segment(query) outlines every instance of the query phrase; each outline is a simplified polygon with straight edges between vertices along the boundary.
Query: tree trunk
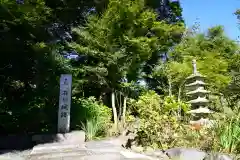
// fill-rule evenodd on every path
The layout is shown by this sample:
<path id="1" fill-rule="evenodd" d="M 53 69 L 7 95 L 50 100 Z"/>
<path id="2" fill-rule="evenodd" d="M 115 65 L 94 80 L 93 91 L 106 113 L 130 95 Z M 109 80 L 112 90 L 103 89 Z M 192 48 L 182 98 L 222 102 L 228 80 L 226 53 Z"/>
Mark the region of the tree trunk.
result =
<path id="1" fill-rule="evenodd" d="M 220 93 L 220 99 L 221 107 L 224 107 L 224 98 L 222 93 Z"/>
<path id="2" fill-rule="evenodd" d="M 118 107 L 119 108 L 118 112 L 119 110 L 118 115 L 118 120 L 120 121 L 121 120 L 122 112 L 122 103 L 121 98 L 122 96 L 120 92 L 119 94 L 118 98 L 119 96 Z M 117 98 L 116 97 L 116 99 L 117 99 Z"/>
<path id="3" fill-rule="evenodd" d="M 182 90 L 184 83 L 185 85 L 185 79 L 179 86 L 178 93 L 178 97 L 177 101 L 180 102 L 181 98 Z M 178 106 L 178 116 L 180 119 L 181 115 L 181 106 Z"/>
<path id="4" fill-rule="evenodd" d="M 127 105 L 127 96 L 124 96 L 123 103 L 123 107 L 122 120 L 125 125 L 125 123 L 126 109 Z"/>
<path id="5" fill-rule="evenodd" d="M 168 76 L 168 83 L 169 87 L 168 88 L 169 92 L 169 96 L 172 96 L 172 84 L 170 78 Z"/>
<path id="6" fill-rule="evenodd" d="M 182 88 L 181 90 L 182 86 L 180 84 L 178 91 L 178 97 L 177 102 L 180 102 L 181 98 L 181 92 Z M 178 106 L 178 117 L 180 121 L 181 118 L 181 106 Z M 178 105 L 179 105 L 179 104 L 178 103 Z"/>
<path id="7" fill-rule="evenodd" d="M 178 93 L 178 99 L 177 97 L 178 103 L 181 99 L 181 96 L 182 88 L 183 87 L 179 86 Z"/>
<path id="8" fill-rule="evenodd" d="M 118 120 L 117 114 L 117 110 L 115 104 L 115 94 L 113 90 L 111 94 L 112 110 L 113 112 L 114 124 L 116 128 L 117 126 L 118 121 L 117 118 Z"/>

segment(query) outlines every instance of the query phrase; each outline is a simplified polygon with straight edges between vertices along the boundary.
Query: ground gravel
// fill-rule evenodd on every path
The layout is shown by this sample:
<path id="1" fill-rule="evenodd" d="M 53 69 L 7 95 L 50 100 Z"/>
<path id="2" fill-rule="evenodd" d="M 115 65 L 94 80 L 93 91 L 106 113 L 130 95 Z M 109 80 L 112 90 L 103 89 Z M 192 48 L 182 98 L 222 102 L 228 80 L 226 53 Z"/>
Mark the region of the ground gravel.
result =
<path id="1" fill-rule="evenodd" d="M 26 160 L 27 156 L 31 153 L 31 148 L 30 150 L 16 151 L 9 151 L 3 150 L 5 151 L 0 151 L 0 160 Z"/>

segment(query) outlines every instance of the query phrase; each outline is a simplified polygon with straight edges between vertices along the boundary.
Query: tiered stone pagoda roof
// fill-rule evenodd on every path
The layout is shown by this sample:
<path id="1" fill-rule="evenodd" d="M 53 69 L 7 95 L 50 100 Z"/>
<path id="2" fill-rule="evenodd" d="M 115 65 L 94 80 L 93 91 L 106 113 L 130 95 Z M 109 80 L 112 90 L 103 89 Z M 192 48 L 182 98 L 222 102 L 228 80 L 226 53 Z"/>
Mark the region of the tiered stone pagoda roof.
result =
<path id="1" fill-rule="evenodd" d="M 193 114 L 202 113 L 213 113 L 213 111 L 212 111 L 206 107 L 202 108 L 204 107 L 200 107 L 197 109 L 191 110 L 186 113 L 189 113 Z"/>
<path id="2" fill-rule="evenodd" d="M 186 87 L 199 86 L 203 86 L 207 84 L 202 81 L 196 80 L 195 82 L 185 85 Z"/>
<path id="3" fill-rule="evenodd" d="M 188 94 L 186 95 L 192 95 L 200 93 L 205 94 L 207 94 L 211 92 L 206 90 L 202 87 L 198 87 L 197 89 L 186 93 Z"/>
<path id="4" fill-rule="evenodd" d="M 188 103 L 193 104 L 198 104 L 199 103 L 200 104 L 207 103 L 210 101 L 208 100 L 204 97 L 202 98 L 203 97 L 199 97 L 196 99 L 188 101 Z"/>
<path id="5" fill-rule="evenodd" d="M 193 79 L 201 78 L 205 78 L 207 77 L 202 75 L 198 72 L 195 72 L 197 73 L 194 73 L 185 79 L 188 79 L 186 80 Z"/>

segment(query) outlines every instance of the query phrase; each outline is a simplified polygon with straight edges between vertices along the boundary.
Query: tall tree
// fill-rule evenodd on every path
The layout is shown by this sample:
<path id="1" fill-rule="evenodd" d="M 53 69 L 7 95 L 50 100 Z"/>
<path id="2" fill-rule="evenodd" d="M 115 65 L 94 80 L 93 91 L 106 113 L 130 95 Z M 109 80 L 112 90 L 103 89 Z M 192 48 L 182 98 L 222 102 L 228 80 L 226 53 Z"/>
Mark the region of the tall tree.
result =
<path id="1" fill-rule="evenodd" d="M 170 80 L 172 83 L 172 88 L 173 92 L 177 95 L 180 88 L 184 82 L 184 80 L 187 76 L 191 74 L 191 63 L 192 59 L 196 59 L 198 68 L 200 72 L 206 76 L 210 87 L 209 89 L 214 93 L 225 93 L 225 89 L 229 84 L 231 80 L 230 69 L 231 64 L 231 60 L 236 54 L 238 49 L 238 45 L 232 40 L 225 35 L 222 26 L 215 26 L 217 27 L 210 28 L 206 34 L 197 34 L 186 36 L 179 45 L 176 46 L 172 51 L 170 55 L 170 62 L 166 63 L 166 67 L 165 74 L 169 76 Z M 155 67 L 156 71 L 162 73 L 161 68 Z"/>
<path id="2" fill-rule="evenodd" d="M 165 20 L 170 23 L 183 22 L 184 22 L 183 20 L 182 13 L 182 9 L 179 1 L 178 0 L 174 1 L 168 0 L 146 0 L 146 5 L 154 9 L 158 14 L 158 19 L 161 20 Z"/>
<path id="3" fill-rule="evenodd" d="M 114 105 L 115 101 L 114 98 L 115 92 L 119 90 L 120 84 L 123 78 L 126 78 L 129 82 L 137 80 L 141 73 L 144 63 L 151 58 L 153 52 L 167 44 L 169 44 L 172 39 L 168 40 L 171 36 L 176 36 L 181 34 L 181 28 L 177 25 L 170 25 L 164 22 L 157 22 L 157 15 L 153 12 L 145 7 L 144 1 L 140 0 L 135 1 L 131 0 L 110 0 L 107 9 L 100 17 L 96 16 L 90 16 L 86 27 L 79 27 L 72 30 L 77 34 L 77 38 L 75 42 L 70 44 L 71 47 L 77 50 L 79 54 L 87 55 L 88 59 L 85 64 L 78 65 L 78 74 L 79 78 L 87 78 L 87 82 L 100 88 L 103 94 L 111 92 L 112 98 L 112 104 L 113 110 L 116 110 Z M 117 120 L 117 116 L 115 112 L 115 124 Z"/>
<path id="4" fill-rule="evenodd" d="M 156 64 L 157 66 L 159 61 L 167 61 L 168 59 L 168 55 L 169 49 L 170 49 L 181 41 L 181 35 L 176 34 L 179 35 L 174 37 L 169 37 L 172 41 L 163 47 L 160 48 L 152 54 L 152 56 L 147 62 L 144 67 L 144 80 L 146 81 L 149 88 L 154 90 L 158 92 L 159 94 L 163 94 L 165 89 L 164 89 L 167 84 L 168 86 L 167 77 L 162 74 L 160 74 L 156 77 L 152 77 L 151 73 L 155 71 L 153 69 Z M 146 5 L 152 8 L 156 11 L 158 16 L 158 20 L 163 20 L 169 24 L 173 24 L 184 25 L 184 21 L 182 15 L 182 9 L 179 1 L 161 0 L 146 0 Z"/>
<path id="5" fill-rule="evenodd" d="M 64 72 L 61 62 L 56 59 L 57 54 L 53 53 L 54 46 L 47 46 L 43 43 L 48 40 L 49 36 L 45 27 L 49 22 L 51 15 L 51 9 L 45 5 L 44 0 L 33 1 L 29 0 L 20 1 L 5 0 L 0 2 L 0 41 L 2 57 L 0 61 L 0 85 L 1 94 L 0 92 L 1 103 L 0 110 L 1 114 L 0 118 L 1 124 L 1 131 L 8 133 L 13 132 L 40 132 L 44 128 L 53 128 L 56 126 L 51 126 L 56 120 L 51 117 L 56 117 L 54 107 L 57 101 L 56 97 L 58 89 L 58 85 L 57 78 L 61 72 Z M 29 119 L 33 120 L 29 125 Z"/>

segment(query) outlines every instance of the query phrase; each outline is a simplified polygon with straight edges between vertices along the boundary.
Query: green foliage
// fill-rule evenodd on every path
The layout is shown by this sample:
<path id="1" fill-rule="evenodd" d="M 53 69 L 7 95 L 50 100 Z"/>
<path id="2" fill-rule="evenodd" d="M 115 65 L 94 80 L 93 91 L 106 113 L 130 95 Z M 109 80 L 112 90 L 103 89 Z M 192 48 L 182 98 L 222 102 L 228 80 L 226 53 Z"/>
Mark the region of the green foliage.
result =
<path id="1" fill-rule="evenodd" d="M 229 104 L 232 106 L 237 106 L 239 101 L 240 86 L 239 81 L 239 72 L 240 67 L 239 63 L 240 61 L 240 57 L 238 52 L 236 52 L 236 53 L 230 60 L 230 64 L 231 62 L 230 68 L 231 72 L 230 73 L 232 77 L 232 79 L 230 85 L 224 91 L 225 96 L 227 96 Z"/>
<path id="2" fill-rule="evenodd" d="M 140 59 L 146 59 L 151 52 L 149 45 L 154 39 L 149 38 L 145 37 L 140 37 L 145 33 L 141 31 L 144 31 L 149 27 L 147 23 L 151 22 L 152 16 L 154 19 L 154 14 L 150 12 L 146 12 L 140 13 L 143 8 L 142 2 L 138 1 L 135 2 L 131 1 L 110 1 L 107 9 L 101 17 L 93 16 L 90 17 L 86 28 L 81 27 L 73 29 L 74 32 L 77 33 L 78 37 L 77 41 L 75 43 L 71 43 L 70 46 L 75 49 L 81 54 L 89 55 L 89 61 L 88 65 L 79 66 L 79 68 L 90 76 L 88 80 L 93 83 L 100 82 L 99 86 L 103 85 L 115 87 L 117 86 L 116 82 L 120 80 L 126 73 L 129 68 L 138 68 L 130 65 L 135 65 L 134 61 L 143 61 Z M 137 29 L 139 25 L 140 29 Z"/>
<path id="3" fill-rule="evenodd" d="M 106 0 L 94 1 L 96 0 L 70 0 L 66 1 L 58 0 L 50 0 L 52 1 L 45 0 L 46 5 L 52 10 L 52 14 L 53 22 L 56 21 L 60 22 L 66 25 L 67 26 L 69 25 L 84 24 L 86 20 L 90 10 L 94 8 L 96 13 L 100 13 L 104 10 L 106 6 L 108 1 Z M 94 11 L 90 12 L 91 13 Z"/>
<path id="4" fill-rule="evenodd" d="M 166 97 L 163 101 L 160 96 L 153 91 L 149 91 L 140 96 L 137 101 L 133 100 L 130 103 L 132 113 L 140 119 L 140 125 L 137 131 L 137 140 L 140 145 L 147 146 L 166 148 L 171 147 L 169 146 L 174 146 L 176 136 L 177 130 L 182 127 L 178 122 L 176 114 L 181 106 L 187 111 L 188 105 L 182 102 L 178 103 L 173 97 Z"/>
<path id="5" fill-rule="evenodd" d="M 57 117 L 56 110 L 58 105 L 59 85 L 59 75 L 66 73 L 73 73 L 73 95 L 78 98 L 85 94 L 86 97 L 91 96 L 107 98 L 105 95 L 113 89 L 121 91 L 123 87 L 119 84 L 123 77 L 127 77 L 128 81 L 135 83 L 142 75 L 142 70 L 147 61 L 152 58 L 153 53 L 156 55 L 159 50 L 167 50 L 168 46 L 172 46 L 181 34 L 180 29 L 184 27 L 177 24 L 170 25 L 166 22 L 157 22 L 158 15 L 149 8 L 146 7 L 144 1 L 131 1 L 123 0 L 117 1 L 113 0 L 107 1 L 79 0 L 81 1 L 72 0 L 68 1 L 54 0 L 49 1 L 45 0 L 24 0 L 24 4 L 18 4 L 13 0 L 3 0 L 0 4 L 0 14 L 1 12 L 0 25 L 1 35 L 0 42 L 2 57 L 0 61 L 0 68 L 1 72 L 0 79 L 0 98 L 1 102 L 0 111 L 1 115 L 0 119 L 2 132 L 11 133 L 32 133 L 45 131 L 56 132 Z M 62 49 L 69 50 L 64 43 L 51 44 L 59 39 L 59 35 L 49 35 L 49 26 L 56 26 L 52 28 L 53 32 L 62 32 L 55 24 L 61 24 L 64 29 L 64 32 L 73 26 L 80 25 L 73 30 L 78 34 L 78 38 L 70 46 L 76 49 L 80 54 L 87 55 L 87 59 L 84 63 L 75 62 L 70 65 L 69 62 L 63 59 L 60 54 Z M 74 117 L 73 129 L 80 122 L 75 122 Z M 134 92 L 126 91 L 127 94 L 137 95 Z M 28 118 L 35 119 L 29 124 Z M 73 100 L 73 109 L 77 102 Z M 178 17 L 180 12 L 176 12 Z"/>
<path id="6" fill-rule="evenodd" d="M 76 129 L 80 129 L 84 126 L 85 130 L 87 130 L 88 133 L 92 135 L 104 135 L 109 128 L 111 124 L 112 113 L 111 109 L 99 102 L 93 97 L 86 98 L 79 98 L 73 97 L 73 103 L 71 113 L 72 117 L 72 123 L 71 121 L 72 128 Z M 82 127 L 81 124 L 84 124 Z M 88 135 L 91 137 L 93 136 Z"/>
<path id="7" fill-rule="evenodd" d="M 144 6 L 144 1 L 141 0 L 137 1 L 129 1 L 125 0 L 115 1 L 109 1 L 107 9 L 101 16 L 90 16 L 86 27 L 79 26 L 79 27 L 73 29 L 73 32 L 76 33 L 77 37 L 74 43 L 70 43 L 69 47 L 76 49 L 81 54 L 89 56 L 88 62 L 78 66 L 80 75 L 87 79 L 88 83 L 92 83 L 100 88 L 106 88 L 117 89 L 119 86 L 118 82 L 125 77 L 130 81 L 135 81 L 141 76 L 141 72 L 146 61 L 150 60 L 154 52 L 161 50 L 166 50 L 167 46 L 172 46 L 176 41 L 176 37 L 181 35 L 183 29 L 183 25 L 170 25 L 163 21 L 159 23 L 156 18 L 158 16 L 154 12 Z M 153 35 L 151 36 L 145 36 L 147 35 Z"/>
<path id="8" fill-rule="evenodd" d="M 97 138 L 98 135 L 99 137 L 99 132 L 101 129 L 101 125 L 99 125 L 99 122 L 97 120 L 93 119 L 91 120 L 87 120 L 85 124 L 83 122 L 81 127 L 82 129 L 85 133 L 86 135 L 86 139 L 89 140 L 94 140 L 92 139 Z"/>
<path id="9" fill-rule="evenodd" d="M 237 9 L 234 14 L 236 15 L 238 20 L 240 20 L 240 9 Z"/>
<path id="10" fill-rule="evenodd" d="M 182 13 L 182 9 L 179 2 L 177 1 L 172 1 L 168 0 L 163 2 L 159 2 L 159 0 L 145 0 L 146 5 L 154 9 L 158 9 L 160 12 L 158 16 L 158 19 L 162 20 L 164 19 L 168 21 L 170 23 L 175 23 L 180 21 L 181 23 L 183 20 Z M 163 6 L 165 8 L 162 10 L 159 9 L 160 8 Z"/>
<path id="11" fill-rule="evenodd" d="M 139 114 L 140 118 L 145 118 L 145 119 L 149 116 L 154 117 L 160 113 L 161 113 L 160 103 L 161 99 L 160 96 L 153 91 L 150 91 L 140 96 L 138 100 L 136 101 L 133 100 L 131 106 L 134 112 L 137 112 Z M 154 112 L 153 114 L 149 112 Z M 149 110 L 146 109 L 149 108 Z"/>
<path id="12" fill-rule="evenodd" d="M 2 57 L 0 61 L 1 74 L 0 79 L 1 87 L 0 100 L 1 98 L 0 114 L 4 116 L 0 116 L 1 126 L 1 130 L 3 134 L 18 133 L 33 133 L 45 131 L 46 132 L 56 132 L 57 125 L 57 119 L 56 108 L 58 99 L 59 85 L 59 75 L 68 71 L 65 67 L 64 62 L 60 60 L 59 55 L 56 51 L 56 46 L 50 45 L 46 45 L 44 42 L 48 40 L 49 36 L 46 32 L 45 27 L 51 15 L 51 9 L 45 5 L 45 1 L 41 0 L 33 1 L 29 0 L 25 0 L 23 5 L 19 5 L 16 1 L 6 0 L 0 1 L 0 11 L 1 15 L 0 22 L 1 33 L 0 44 Z M 28 119 L 32 119 L 31 123 Z"/>
<path id="13" fill-rule="evenodd" d="M 1 0 L 0 5 L 0 30 L 1 34 L 0 43 L 2 55 L 0 61 L 0 115 L 0 129 L 2 134 L 19 133 L 56 132 L 58 99 L 59 91 L 59 74 L 73 73 L 73 95 L 71 113 L 71 129 L 83 129 L 86 133 L 87 139 L 91 140 L 97 137 L 105 136 L 111 125 L 112 113 L 111 109 L 103 104 L 109 103 L 109 93 L 113 91 L 121 96 L 131 98 L 128 104 L 128 111 L 127 122 L 133 122 L 136 117 L 140 118 L 140 123 L 137 132 L 137 142 L 144 146 L 150 145 L 154 147 L 169 148 L 175 146 L 196 147 L 207 150 L 221 151 L 231 153 L 239 153 L 240 141 L 239 115 L 232 114 L 240 110 L 238 105 L 240 89 L 239 78 L 240 66 L 239 45 L 226 36 L 222 27 L 218 26 L 211 28 L 205 33 L 187 32 L 182 19 L 180 3 L 167 1 L 161 13 L 157 13 L 152 10 L 159 9 L 160 5 L 159 0 L 105 0 L 101 1 L 87 0 L 71 0 L 67 1 L 55 0 L 24 0 L 24 4 L 18 4 L 13 0 Z M 191 128 L 181 121 L 177 120 L 182 113 L 182 119 L 188 118 L 184 113 L 189 110 L 189 105 L 182 101 L 183 97 L 185 78 L 191 74 L 192 68 L 191 62 L 193 58 L 197 59 L 198 70 L 207 77 L 207 81 L 210 90 L 214 93 L 212 104 L 217 111 L 226 111 L 222 107 L 228 105 L 235 109 L 231 114 L 231 118 L 220 119 L 215 129 L 204 129 L 198 130 Z M 57 23 L 63 24 L 64 31 L 72 27 L 73 35 L 73 42 L 52 44 L 48 42 L 60 37 L 47 33 L 48 27 Z M 73 49 L 87 58 L 83 61 L 75 62 L 63 59 L 60 53 L 62 49 L 66 50 Z M 140 79 L 145 79 L 147 86 L 141 87 L 136 83 Z M 159 55 L 164 55 L 167 59 L 164 63 Z M 240 16 L 239 9 L 236 13 L 238 20 Z M 122 130 L 125 124 L 117 129 Z M 153 88 L 156 92 L 148 90 Z M 139 93 L 145 91 L 140 97 Z M 101 103 L 96 98 L 102 99 Z M 157 92 L 165 96 L 159 96 Z M 116 106 L 121 106 L 121 102 Z"/>
<path id="14" fill-rule="evenodd" d="M 175 112 L 175 114 L 178 110 L 179 112 L 179 108 L 185 113 L 190 109 L 190 105 L 182 101 L 177 101 L 175 97 L 173 96 L 165 96 L 163 102 L 164 113 L 170 113 L 168 114 Z"/>
<path id="15" fill-rule="evenodd" d="M 226 118 L 222 119 L 224 120 L 218 121 L 218 124 L 216 128 L 216 137 L 218 137 L 218 142 L 216 148 L 217 146 L 219 151 L 220 150 L 227 153 L 235 153 L 235 154 L 240 152 L 239 148 L 240 144 L 240 138 L 239 140 L 240 132 L 240 126 L 239 128 L 240 122 L 239 115 L 235 115 L 237 114 L 234 115 L 230 117 L 226 117 L 226 114 L 224 117 Z"/>
<path id="16" fill-rule="evenodd" d="M 137 130 L 137 136 L 136 140 L 140 145 L 145 146 L 159 147 L 163 149 L 174 147 L 192 147 L 197 148 L 208 151 L 210 150 L 215 151 L 219 151 L 229 153 L 238 153 L 239 139 L 239 119 L 237 115 L 229 115 L 223 118 L 222 114 L 217 124 L 214 128 L 192 128 L 188 125 L 185 125 L 184 122 L 178 121 L 176 115 L 175 117 L 174 111 L 177 112 L 179 104 L 186 106 L 186 112 L 189 108 L 188 105 L 182 102 L 180 103 L 175 100 L 174 97 L 166 97 L 162 100 L 159 95 L 151 91 L 140 96 L 138 100 L 132 100 L 128 103 L 132 106 L 131 107 L 132 114 L 140 118 L 140 122 L 139 127 Z M 133 117 L 129 116 L 129 121 L 133 121 Z M 187 119 L 187 124 L 189 121 Z"/>
<path id="17" fill-rule="evenodd" d="M 192 70 L 192 65 L 191 63 L 192 59 L 196 59 L 197 63 L 198 71 L 207 77 L 207 81 L 212 92 L 221 92 L 228 86 L 231 81 L 231 76 L 229 70 L 232 64 L 231 59 L 237 52 L 238 46 L 235 42 L 231 40 L 225 35 L 223 30 L 221 26 L 215 26 L 217 27 L 210 28 L 206 34 L 200 34 L 186 35 L 183 39 L 170 53 L 170 61 L 164 64 L 160 64 L 154 68 L 157 75 L 162 72 L 161 68 L 165 68 L 164 74 L 168 77 L 169 81 L 172 82 L 172 89 L 175 94 L 177 94 L 179 88 L 184 82 L 185 78 L 191 74 Z M 158 67 L 162 65 L 166 67 Z"/>

